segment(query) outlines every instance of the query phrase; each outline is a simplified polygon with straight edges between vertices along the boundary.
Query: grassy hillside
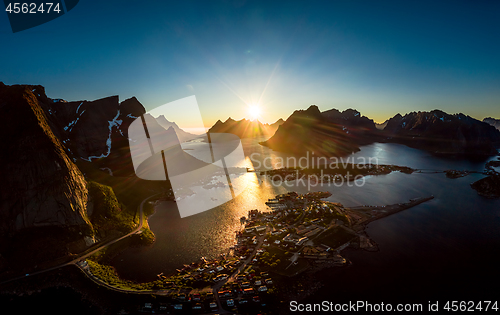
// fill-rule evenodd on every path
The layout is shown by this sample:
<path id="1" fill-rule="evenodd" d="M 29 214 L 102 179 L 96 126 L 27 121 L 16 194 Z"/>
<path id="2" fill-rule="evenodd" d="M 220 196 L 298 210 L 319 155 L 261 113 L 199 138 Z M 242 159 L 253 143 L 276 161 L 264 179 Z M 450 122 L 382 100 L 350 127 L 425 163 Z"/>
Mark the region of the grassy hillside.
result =
<path id="1" fill-rule="evenodd" d="M 119 202 L 126 205 L 126 211 L 134 213 L 144 199 L 155 194 L 162 194 L 161 198 L 168 199 L 173 199 L 171 188 L 166 181 L 151 181 L 143 180 L 134 175 L 123 177 L 115 175 L 111 177 L 107 170 L 101 170 L 101 161 L 93 161 L 92 163 L 80 160 L 75 163 L 84 174 L 87 180 L 102 184 L 112 188 Z"/>
<path id="2" fill-rule="evenodd" d="M 132 211 L 127 211 L 127 207 L 123 203 L 119 203 L 113 190 L 111 187 L 89 180 L 88 185 L 90 197 L 89 202 L 93 209 L 90 217 L 95 233 L 104 233 L 115 230 L 123 233 L 127 233 L 133 230 L 139 222 L 139 218 L 136 214 L 136 208 Z"/>

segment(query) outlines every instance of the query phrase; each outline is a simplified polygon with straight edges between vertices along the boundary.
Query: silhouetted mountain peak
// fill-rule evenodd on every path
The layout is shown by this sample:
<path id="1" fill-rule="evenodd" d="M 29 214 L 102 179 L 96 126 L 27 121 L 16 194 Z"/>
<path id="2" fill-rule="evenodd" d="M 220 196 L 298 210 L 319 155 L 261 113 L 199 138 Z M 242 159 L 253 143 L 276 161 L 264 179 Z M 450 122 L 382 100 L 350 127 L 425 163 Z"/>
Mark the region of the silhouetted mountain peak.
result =
<path id="1" fill-rule="evenodd" d="M 336 109 L 332 109 L 321 113 L 317 105 L 311 105 L 305 110 L 296 110 L 278 129 L 273 137 L 266 141 L 261 143 L 275 150 L 287 152 L 302 155 L 309 151 L 319 155 L 325 155 L 342 156 L 359 150 L 359 143 L 366 143 L 366 130 L 371 128 L 376 129 L 373 121 L 365 117 L 361 118 L 358 111 L 350 109 L 342 113 Z M 350 126 L 349 130 L 346 126 Z"/>
<path id="2" fill-rule="evenodd" d="M 174 123 L 170 121 L 163 115 L 159 115 L 161 116 L 158 116 L 157 120 L 159 119 L 168 123 Z"/>
<path id="3" fill-rule="evenodd" d="M 318 124 L 318 123 L 324 119 L 320 112 L 318 107 L 315 105 L 311 105 L 305 110 L 295 110 L 289 117 L 285 122 L 283 125 L 284 125 L 288 122 L 292 123 L 296 123 L 300 125 Z"/>
<path id="4" fill-rule="evenodd" d="M 119 106 L 120 110 L 130 116 L 138 117 L 144 114 L 145 110 L 142 104 L 138 101 L 136 97 L 132 97 L 130 98 L 125 100 L 120 103 Z"/>
<path id="5" fill-rule="evenodd" d="M 306 118 L 312 118 L 321 119 L 321 113 L 317 105 L 311 105 L 305 110 L 297 110 L 291 115 L 294 116 L 300 116 Z"/>
<path id="6" fill-rule="evenodd" d="M 354 129 L 359 128 L 369 130 L 376 130 L 376 127 L 374 121 L 365 116 L 362 116 L 360 112 L 352 108 L 344 110 L 343 113 L 336 109 L 332 109 L 322 112 L 322 116 L 330 122 L 341 125 L 350 129 Z"/>
<path id="7" fill-rule="evenodd" d="M 352 117 L 356 117 L 360 116 L 360 112 L 354 109 L 349 108 L 342 112 L 343 115 L 345 116 Z"/>
<path id="8" fill-rule="evenodd" d="M 156 119 L 160 125 L 164 126 L 167 129 L 171 127 L 172 127 L 177 130 L 179 130 L 180 129 L 176 123 L 168 120 L 164 115 L 160 115 L 160 116 L 156 118 Z"/>
<path id="9" fill-rule="evenodd" d="M 161 115 L 156 118 L 156 122 L 162 127 L 167 130 L 172 127 L 174 131 L 181 142 L 185 142 L 193 139 L 197 137 L 196 135 L 187 132 L 180 128 L 175 122 L 171 121 L 170 121 L 163 115 Z"/>
<path id="10" fill-rule="evenodd" d="M 313 105 L 310 105 L 306 111 L 307 112 L 320 112 L 319 107 L 317 105 L 311 104 Z"/>

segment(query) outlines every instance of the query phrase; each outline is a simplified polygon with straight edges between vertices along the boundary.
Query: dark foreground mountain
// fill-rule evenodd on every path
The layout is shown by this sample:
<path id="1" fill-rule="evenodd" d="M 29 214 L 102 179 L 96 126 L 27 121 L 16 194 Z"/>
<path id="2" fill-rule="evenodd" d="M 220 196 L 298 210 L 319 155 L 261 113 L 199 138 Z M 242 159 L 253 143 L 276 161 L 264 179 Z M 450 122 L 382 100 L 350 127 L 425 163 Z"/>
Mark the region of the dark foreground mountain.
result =
<path id="1" fill-rule="evenodd" d="M 69 157 L 61 140 L 58 128 L 52 128 L 54 124 L 46 113 L 49 101 L 43 92 L 43 88 L 39 86 L 14 86 L 8 87 L 0 83 L 0 131 L 3 141 L 3 147 L 0 154 L 0 171 L 2 183 L 2 189 L 0 193 L 0 232 L 10 232 L 30 227 L 59 225 L 80 226 L 87 224 L 89 215 L 87 183 L 82 173 Z"/>
<path id="2" fill-rule="evenodd" d="M 375 123 L 355 110 L 351 109 L 341 112 L 335 109 L 323 112 L 320 112 L 316 105 L 312 105 L 306 110 L 297 110 L 279 127 L 273 137 L 260 143 L 275 150 L 299 155 L 312 154 L 334 156 L 343 156 L 359 150 L 359 146 L 373 142 L 376 134 L 376 130 Z"/>
<path id="3" fill-rule="evenodd" d="M 156 192 L 165 192 L 169 190 L 165 182 L 151 182 L 141 180 L 134 175 L 130 153 L 127 131 L 131 122 L 144 113 L 144 107 L 134 98 L 119 103 L 117 96 L 91 101 L 67 102 L 63 100 L 47 98 L 43 86 L 21 85 L 7 86 L 0 82 L 0 131 L 4 146 L 0 153 L 0 177 L 2 184 L 0 195 L 0 247 L 1 259 L 8 259 L 12 266 L 37 263 L 49 257 L 57 257 L 81 251 L 94 242 L 128 232 L 135 226 L 137 207 L 144 198 Z M 4 270 L 0 260 L 0 274 Z M 25 258 L 29 252 L 30 259 Z"/>
<path id="4" fill-rule="evenodd" d="M 220 119 L 209 129 L 208 133 L 231 133 L 236 135 L 241 138 L 245 138 L 262 136 L 274 134 L 280 125 L 283 124 L 283 120 L 281 119 L 272 124 L 264 124 L 257 120 L 255 121 L 244 119 L 237 121 L 229 117 L 224 123 Z"/>
<path id="5" fill-rule="evenodd" d="M 488 118 L 484 118 L 483 121 L 484 122 L 485 122 L 491 125 L 500 130 L 500 119 L 496 119 L 489 117 Z"/>
<path id="6" fill-rule="evenodd" d="M 413 147 L 426 150 L 438 154 L 469 155 L 492 155 L 497 154 L 497 148 L 500 143 L 500 131 L 490 125 L 463 114 L 457 114 L 451 115 L 439 110 L 434 110 L 430 112 L 414 112 L 401 116 L 399 113 L 389 120 L 384 130 L 388 141 L 400 143 Z"/>

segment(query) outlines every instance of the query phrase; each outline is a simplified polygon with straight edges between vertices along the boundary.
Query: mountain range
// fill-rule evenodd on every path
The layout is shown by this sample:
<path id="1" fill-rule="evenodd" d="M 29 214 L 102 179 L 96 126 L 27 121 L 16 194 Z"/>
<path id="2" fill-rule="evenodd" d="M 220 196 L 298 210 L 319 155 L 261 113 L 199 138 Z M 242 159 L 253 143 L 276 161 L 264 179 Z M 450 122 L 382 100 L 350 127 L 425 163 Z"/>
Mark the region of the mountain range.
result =
<path id="1" fill-rule="evenodd" d="M 460 113 L 451 115 L 439 110 L 434 110 L 429 112 L 413 112 L 403 116 L 398 114 L 389 120 L 383 131 L 387 141 L 401 143 L 413 147 L 426 150 L 434 153 L 441 154 L 476 155 L 493 155 L 498 153 L 497 149 L 500 142 L 500 131 L 492 126 L 486 123 Z"/>
<path id="2" fill-rule="evenodd" d="M 0 234 L 11 233 L 27 228 L 49 226 L 71 226 L 84 228 L 90 224 L 94 207 L 88 185 L 90 179 L 100 178 L 118 191 L 120 201 L 125 202 L 136 197 L 129 189 L 138 183 L 131 161 L 128 134 L 128 128 L 135 119 L 146 113 L 145 109 L 135 97 L 119 102 L 118 96 L 107 97 L 100 100 L 68 102 L 61 99 L 52 99 L 46 96 L 44 87 L 37 85 L 19 85 L 7 86 L 0 82 L 0 133 L 3 138 L 4 147 L 0 154 L 0 171 L 3 187 L 0 193 Z M 500 131 L 491 125 L 493 119 L 486 119 L 482 122 L 462 114 L 451 115 L 438 110 L 427 112 L 415 112 L 404 115 L 397 114 L 389 120 L 383 130 L 379 130 L 374 122 L 354 109 L 349 109 L 342 112 L 335 109 L 322 112 L 314 104 L 305 110 L 296 110 L 285 121 L 281 119 L 270 125 L 244 119 L 238 122 L 230 118 L 223 122 L 219 120 L 208 132 L 234 133 L 241 138 L 266 135 L 271 137 L 260 143 L 275 150 L 301 155 L 312 152 L 317 155 L 343 156 L 359 150 L 360 146 L 377 141 L 395 142 L 437 153 L 490 155 L 496 153 L 500 138 Z M 197 136 L 185 132 L 163 115 L 155 119 L 158 129 L 176 133 L 181 143 Z M 151 191 L 148 181 L 142 181 L 139 186 Z M 121 176 L 127 180 L 114 181 L 110 179 Z"/>
<path id="3" fill-rule="evenodd" d="M 349 109 L 341 112 L 336 109 L 320 112 L 317 106 L 312 105 L 306 110 L 297 110 L 282 124 L 271 138 L 260 143 L 277 151 L 303 155 L 307 152 L 323 155 L 343 156 L 358 151 L 360 146 L 375 142 L 394 142 L 429 151 L 436 154 L 467 155 L 496 155 L 500 144 L 500 131 L 493 126 L 499 122 L 489 118 L 486 123 L 460 113 L 451 115 L 439 110 L 435 110 L 428 112 L 413 112 L 403 116 L 398 114 L 382 124 L 375 124 L 373 120 L 361 115 L 357 110 Z"/>
<path id="4" fill-rule="evenodd" d="M 272 124 L 264 124 L 257 120 L 254 121 L 250 120 L 244 119 L 237 121 L 230 117 L 224 122 L 219 120 L 209 129 L 208 133 L 231 133 L 236 135 L 241 138 L 256 137 L 269 135 L 273 135 L 276 131 L 280 125 L 284 123 L 283 119 L 280 118 L 279 120 Z"/>

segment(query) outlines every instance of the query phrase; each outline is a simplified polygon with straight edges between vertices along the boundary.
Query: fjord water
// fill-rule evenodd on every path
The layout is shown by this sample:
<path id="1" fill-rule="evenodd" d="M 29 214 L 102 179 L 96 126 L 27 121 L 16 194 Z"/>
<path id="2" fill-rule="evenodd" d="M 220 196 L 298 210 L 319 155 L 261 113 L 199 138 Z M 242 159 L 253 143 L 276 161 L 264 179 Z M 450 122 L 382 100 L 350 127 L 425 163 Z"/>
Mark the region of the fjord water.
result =
<path id="1" fill-rule="evenodd" d="M 449 179 L 442 173 L 415 173 L 410 175 L 397 172 L 387 175 L 366 177 L 363 185 L 345 184 L 339 187 L 334 184 L 312 187 L 312 191 L 329 191 L 333 194 L 327 200 L 341 203 L 346 206 L 369 205 L 383 205 L 405 202 L 412 198 L 434 195 L 435 199 L 369 224 L 366 232 L 378 244 L 380 251 L 374 252 L 348 250 L 343 254 L 352 262 L 352 266 L 345 268 L 329 269 L 320 276 L 326 283 L 325 288 L 316 294 L 314 298 L 330 300 L 333 293 L 339 298 L 353 298 L 357 296 L 375 297 L 381 294 L 411 296 L 423 295 L 427 292 L 451 292 L 456 289 L 462 292 L 481 292 L 487 283 L 499 276 L 496 266 L 500 261 L 500 200 L 482 198 L 470 187 L 470 183 L 485 176 L 476 173 L 459 179 Z M 150 217 L 149 224 L 156 237 L 156 241 L 151 247 L 129 248 L 115 258 L 112 263 L 122 277 L 139 281 L 153 280 L 159 272 L 169 273 L 204 256 L 211 258 L 226 252 L 235 242 L 234 231 L 240 228 L 240 217 L 245 215 L 249 209 L 266 210 L 265 201 L 277 194 L 293 190 L 303 193 L 308 190 L 303 187 L 290 187 L 283 185 L 276 187 L 254 173 L 246 175 L 247 189 L 235 199 L 207 212 L 181 219 L 174 202 L 162 202 L 157 205 L 155 214 Z M 379 164 L 392 164 L 427 170 L 444 170 L 449 169 L 481 171 L 487 161 L 496 158 L 474 161 L 465 159 L 436 157 L 426 152 L 396 144 L 376 143 L 364 147 L 349 157 L 358 163 L 363 158 L 376 157 Z M 257 139 L 242 139 L 246 157 L 256 152 L 251 158 L 255 165 L 258 158 L 261 163 L 268 157 L 275 163 L 288 156 L 258 145 Z"/>

